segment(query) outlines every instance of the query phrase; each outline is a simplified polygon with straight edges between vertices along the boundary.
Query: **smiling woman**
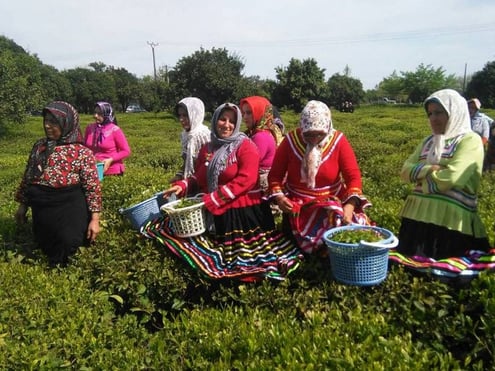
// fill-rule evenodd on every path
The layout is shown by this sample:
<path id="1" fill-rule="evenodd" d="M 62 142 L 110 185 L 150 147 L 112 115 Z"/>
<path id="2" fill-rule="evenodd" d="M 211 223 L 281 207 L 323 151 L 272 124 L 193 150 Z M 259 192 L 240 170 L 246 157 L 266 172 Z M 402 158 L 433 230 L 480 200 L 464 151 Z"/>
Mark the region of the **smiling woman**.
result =
<path id="1" fill-rule="evenodd" d="M 174 194 L 180 197 L 190 196 L 200 193 L 204 194 L 201 198 L 206 209 L 206 233 L 198 237 L 180 238 L 175 234 L 168 217 L 153 221 L 144 226 L 144 234 L 148 237 L 156 239 L 176 254 L 184 257 L 192 266 L 208 276 L 215 279 L 234 278 L 245 280 L 257 280 L 266 277 L 281 279 L 297 267 L 301 258 L 300 250 L 292 242 L 276 229 L 270 207 L 262 201 L 262 194 L 259 184 L 259 154 L 256 146 L 240 129 L 242 119 L 239 107 L 229 102 L 218 107 L 214 112 L 211 125 L 211 141 L 203 146 L 199 153 L 195 171 L 190 177 L 176 182 L 164 192 L 164 198 Z"/>

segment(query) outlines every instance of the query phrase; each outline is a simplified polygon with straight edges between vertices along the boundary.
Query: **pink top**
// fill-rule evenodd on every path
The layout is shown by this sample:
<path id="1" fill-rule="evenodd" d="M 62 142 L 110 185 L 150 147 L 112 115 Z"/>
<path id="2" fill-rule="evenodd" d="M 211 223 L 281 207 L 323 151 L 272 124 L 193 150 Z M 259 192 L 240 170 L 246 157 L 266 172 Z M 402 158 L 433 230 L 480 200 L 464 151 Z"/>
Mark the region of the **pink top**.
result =
<path id="1" fill-rule="evenodd" d="M 256 145 L 258 149 L 260 160 L 259 166 L 260 170 L 269 170 L 272 165 L 276 150 L 276 143 L 274 138 L 272 134 L 267 130 L 257 130 L 250 138 Z"/>
<path id="2" fill-rule="evenodd" d="M 112 163 L 105 173 L 105 175 L 116 175 L 124 173 L 125 169 L 123 160 L 129 156 L 131 152 L 128 142 L 121 128 L 113 123 L 103 125 L 96 123 L 92 123 L 86 127 L 84 139 L 84 144 L 93 151 L 97 161 L 102 161 L 111 157 L 113 161 Z"/>

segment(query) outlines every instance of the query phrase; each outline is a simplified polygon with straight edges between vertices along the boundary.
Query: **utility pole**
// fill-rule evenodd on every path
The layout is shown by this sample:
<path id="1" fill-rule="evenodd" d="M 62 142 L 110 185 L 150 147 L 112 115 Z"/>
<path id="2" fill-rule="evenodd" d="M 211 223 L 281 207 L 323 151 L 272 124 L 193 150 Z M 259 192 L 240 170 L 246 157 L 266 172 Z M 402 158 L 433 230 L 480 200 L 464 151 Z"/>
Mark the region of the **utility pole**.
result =
<path id="1" fill-rule="evenodd" d="M 465 93 L 466 87 L 467 71 L 467 63 L 465 63 L 464 73 L 463 86 L 463 93 Z"/>
<path id="2" fill-rule="evenodd" d="M 160 44 L 156 43 L 147 41 L 148 45 L 151 47 L 152 51 L 153 61 L 154 79 L 156 80 L 157 77 L 156 72 L 155 55 L 155 50 L 154 48 Z"/>

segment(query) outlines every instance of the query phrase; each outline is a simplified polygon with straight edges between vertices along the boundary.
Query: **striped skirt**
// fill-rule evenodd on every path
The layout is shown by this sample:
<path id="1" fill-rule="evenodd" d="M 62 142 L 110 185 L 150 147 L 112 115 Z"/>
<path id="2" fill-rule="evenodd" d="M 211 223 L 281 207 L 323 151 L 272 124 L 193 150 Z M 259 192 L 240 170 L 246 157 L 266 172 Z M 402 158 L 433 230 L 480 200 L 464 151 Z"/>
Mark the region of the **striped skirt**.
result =
<path id="1" fill-rule="evenodd" d="M 264 278 L 283 279 L 298 267 L 302 261 L 303 257 L 301 250 L 291 240 L 275 229 L 270 210 L 266 211 L 261 205 L 228 210 L 224 215 L 214 217 L 215 235 L 205 233 L 196 237 L 182 238 L 174 236 L 173 227 L 169 217 L 165 216 L 149 221 L 142 227 L 141 232 L 145 237 L 154 239 L 174 254 L 185 261 L 193 268 L 212 279 L 222 279 L 227 278 L 245 281 L 256 281 Z"/>

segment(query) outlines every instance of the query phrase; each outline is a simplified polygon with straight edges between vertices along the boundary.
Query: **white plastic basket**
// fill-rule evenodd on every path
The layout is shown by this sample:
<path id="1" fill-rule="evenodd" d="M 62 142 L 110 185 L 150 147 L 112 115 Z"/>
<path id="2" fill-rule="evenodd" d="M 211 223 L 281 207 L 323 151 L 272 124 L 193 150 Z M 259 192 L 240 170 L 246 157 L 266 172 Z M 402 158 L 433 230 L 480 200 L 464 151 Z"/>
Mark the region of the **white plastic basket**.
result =
<path id="1" fill-rule="evenodd" d="M 200 235 L 206 231 L 205 214 L 204 203 L 198 195 L 187 199 L 198 201 L 196 204 L 181 208 L 176 208 L 183 200 L 178 200 L 166 203 L 159 209 L 170 216 L 172 227 L 176 236 L 181 237 L 190 237 Z"/>

